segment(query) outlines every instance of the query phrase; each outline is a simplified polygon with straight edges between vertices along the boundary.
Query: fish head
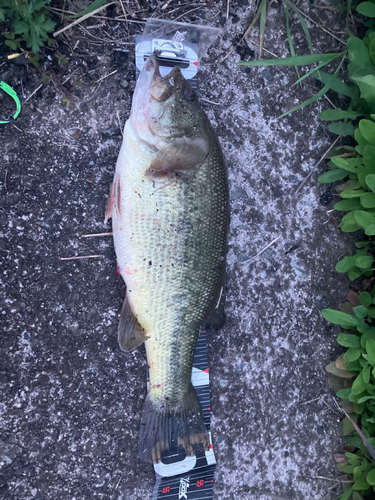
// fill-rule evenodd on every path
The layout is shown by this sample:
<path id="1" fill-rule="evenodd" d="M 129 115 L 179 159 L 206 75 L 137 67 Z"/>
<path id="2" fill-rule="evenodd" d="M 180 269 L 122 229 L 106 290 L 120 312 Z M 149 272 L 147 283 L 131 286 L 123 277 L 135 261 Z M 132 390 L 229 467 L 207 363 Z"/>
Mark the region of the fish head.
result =
<path id="1" fill-rule="evenodd" d="M 131 117 L 132 126 L 139 139 L 152 149 L 157 150 L 166 142 L 172 139 L 190 135 L 198 128 L 200 120 L 205 118 L 196 99 L 195 92 L 183 76 L 179 67 L 175 66 L 168 75 L 161 77 L 159 69 L 159 63 L 157 55 L 153 53 L 146 62 L 139 77 L 133 98 Z"/>

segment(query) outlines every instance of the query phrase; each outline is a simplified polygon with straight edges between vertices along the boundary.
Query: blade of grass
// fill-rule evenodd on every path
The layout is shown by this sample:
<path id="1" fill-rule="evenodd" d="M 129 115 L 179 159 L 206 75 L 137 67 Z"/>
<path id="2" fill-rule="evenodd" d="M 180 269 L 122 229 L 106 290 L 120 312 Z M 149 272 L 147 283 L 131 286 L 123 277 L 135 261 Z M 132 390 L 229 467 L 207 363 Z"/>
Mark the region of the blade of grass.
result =
<path id="1" fill-rule="evenodd" d="M 257 21 L 261 14 L 262 8 L 264 8 L 265 5 L 266 7 L 266 0 L 262 0 L 256 15 L 250 25 L 245 32 L 242 38 L 243 39 L 249 34 Z"/>
<path id="2" fill-rule="evenodd" d="M 263 42 L 265 29 L 266 17 L 266 6 L 267 6 L 266 2 L 262 2 L 260 8 L 260 33 L 259 44 L 260 48 L 259 57 L 261 57 Z"/>
<path id="3" fill-rule="evenodd" d="M 90 13 L 96 9 L 100 7 L 105 4 L 107 0 L 94 0 L 89 6 L 82 11 L 74 15 L 67 16 L 62 14 L 61 14 L 64 18 L 68 19 L 72 19 L 80 17 Z"/>
<path id="4" fill-rule="evenodd" d="M 307 26 L 307 24 L 305 20 L 298 9 L 295 6 L 295 5 L 287 0 L 284 0 L 284 3 L 290 7 L 295 13 L 297 16 L 305 35 L 311 54 L 314 52 L 310 35 L 309 30 Z"/>
<path id="5" fill-rule="evenodd" d="M 242 61 L 237 63 L 238 65 L 259 66 L 281 66 L 308 65 L 324 61 L 328 62 L 332 60 L 332 56 L 337 56 L 337 53 L 327 53 L 325 54 L 311 54 L 300 56 L 290 57 L 275 59 L 271 59 L 252 61 Z"/>
<path id="6" fill-rule="evenodd" d="M 259 18 L 261 13 L 261 9 L 262 9 L 264 4 L 266 7 L 266 0 L 262 0 L 257 12 L 253 20 L 238 43 L 242 42 L 251 31 L 255 24 Z M 220 61 L 220 63 L 223 63 L 230 55 L 235 49 L 235 47 L 239 44 L 237 44 L 233 46 L 232 47 L 225 56 Z"/>
<path id="7" fill-rule="evenodd" d="M 346 96 L 350 97 L 355 100 L 358 100 L 359 98 L 358 90 L 355 86 L 351 87 L 342 82 L 339 78 L 331 78 L 333 76 L 323 71 L 320 71 L 320 77 L 312 75 L 324 84 L 326 84 L 330 79 L 331 90 Z"/>
<path id="8" fill-rule="evenodd" d="M 285 2 L 284 5 L 285 13 L 286 17 L 286 21 L 287 37 L 288 39 L 291 56 L 294 57 L 296 56 L 294 48 L 290 30 L 290 26 L 289 22 L 290 18 L 289 10 Z M 297 74 L 297 76 L 299 80 L 297 81 L 301 81 L 300 75 L 299 73 L 298 66 L 294 65 L 295 70 Z"/>
<path id="9" fill-rule="evenodd" d="M 302 81 L 309 76 L 313 76 L 314 73 L 319 71 L 319 69 L 320 69 L 333 60 L 342 55 L 343 55 L 343 53 L 339 53 L 334 57 L 332 57 L 329 61 L 325 61 L 319 64 L 313 69 L 311 70 L 294 83 L 293 84 L 292 86 L 296 85 Z"/>
<path id="10" fill-rule="evenodd" d="M 331 78 L 323 88 L 319 92 L 309 99 L 305 101 L 299 105 L 284 113 L 277 118 L 282 118 L 290 114 L 295 111 L 304 107 L 314 102 L 324 95 L 331 88 L 330 84 L 334 77 L 336 77 L 340 70 L 346 56 L 346 50 L 339 65 L 335 72 L 331 77 Z"/>

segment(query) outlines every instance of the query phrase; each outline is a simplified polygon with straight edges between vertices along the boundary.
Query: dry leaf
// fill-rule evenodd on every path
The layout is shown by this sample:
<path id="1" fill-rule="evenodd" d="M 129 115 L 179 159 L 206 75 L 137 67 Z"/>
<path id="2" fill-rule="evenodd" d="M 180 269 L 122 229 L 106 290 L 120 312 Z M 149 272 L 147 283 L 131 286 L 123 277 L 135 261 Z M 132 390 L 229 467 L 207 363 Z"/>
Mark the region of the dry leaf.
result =
<path id="1" fill-rule="evenodd" d="M 359 295 L 353 290 L 351 290 L 347 293 L 346 298 L 353 306 L 359 306 L 360 304 Z"/>

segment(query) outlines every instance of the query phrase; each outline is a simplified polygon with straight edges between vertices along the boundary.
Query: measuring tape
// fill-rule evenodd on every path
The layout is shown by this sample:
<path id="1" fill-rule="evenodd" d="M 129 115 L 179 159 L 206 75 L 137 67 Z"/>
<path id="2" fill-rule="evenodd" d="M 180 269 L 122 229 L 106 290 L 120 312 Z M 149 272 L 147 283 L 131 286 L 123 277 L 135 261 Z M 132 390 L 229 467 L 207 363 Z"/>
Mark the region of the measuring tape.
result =
<path id="1" fill-rule="evenodd" d="M 5 124 L 17 118 L 20 113 L 21 109 L 21 104 L 16 92 L 7 84 L 3 81 L 0 81 L 0 89 L 7 93 L 10 97 L 12 97 L 16 104 L 17 109 L 15 113 L 7 118 L 4 118 L 0 120 L 0 124 Z"/>
<path id="2" fill-rule="evenodd" d="M 178 455 L 164 457 L 161 463 L 154 464 L 156 482 L 153 492 L 152 500 L 197 500 L 201 499 L 212 500 L 213 496 L 214 474 L 216 463 L 212 445 L 210 429 L 210 418 L 211 414 L 209 384 L 209 376 L 206 341 L 206 330 L 202 328 L 195 348 L 191 381 L 195 389 L 202 411 L 205 424 L 209 433 L 210 443 L 210 450 L 199 453 L 194 456 L 184 458 Z"/>

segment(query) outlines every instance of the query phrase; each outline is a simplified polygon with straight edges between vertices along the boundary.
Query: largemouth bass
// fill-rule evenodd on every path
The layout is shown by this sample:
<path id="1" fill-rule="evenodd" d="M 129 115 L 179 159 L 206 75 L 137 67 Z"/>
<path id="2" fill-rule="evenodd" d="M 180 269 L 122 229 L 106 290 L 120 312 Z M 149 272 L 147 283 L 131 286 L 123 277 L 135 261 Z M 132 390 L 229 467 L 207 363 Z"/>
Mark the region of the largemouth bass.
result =
<path id="1" fill-rule="evenodd" d="M 133 97 L 131 114 L 125 126 L 123 140 L 107 205 L 106 220 L 112 216 L 113 235 L 119 271 L 126 284 L 126 294 L 118 329 L 119 344 L 124 351 L 130 350 L 145 342 L 150 380 L 141 423 L 139 442 L 139 456 L 145 462 L 159 462 L 165 453 L 178 452 L 193 456 L 199 450 L 209 450 L 209 440 L 201 409 L 191 382 L 192 358 L 200 327 L 210 312 L 218 308 L 222 291 L 225 262 L 228 213 L 228 195 L 226 170 L 220 145 L 207 117 L 197 102 L 195 93 L 183 77 L 179 68 L 175 66 L 167 76 L 161 78 L 157 56 L 153 54 L 146 63 L 139 77 Z"/>

